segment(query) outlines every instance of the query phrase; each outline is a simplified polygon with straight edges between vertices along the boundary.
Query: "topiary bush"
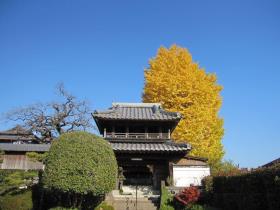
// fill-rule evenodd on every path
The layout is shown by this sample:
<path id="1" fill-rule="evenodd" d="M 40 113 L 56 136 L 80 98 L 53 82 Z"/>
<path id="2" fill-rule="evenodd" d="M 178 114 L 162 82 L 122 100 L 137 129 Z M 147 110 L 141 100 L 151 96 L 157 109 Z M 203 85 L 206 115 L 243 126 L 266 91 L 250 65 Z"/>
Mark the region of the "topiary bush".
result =
<path id="1" fill-rule="evenodd" d="M 107 141 L 95 135 L 84 132 L 72 132 L 70 133 L 65 133 L 52 143 L 51 147 L 45 161 L 46 165 L 42 178 L 43 187 L 56 191 L 60 191 L 63 193 L 68 193 L 71 198 L 69 202 L 72 207 L 80 207 L 84 196 L 90 195 L 97 196 L 102 196 L 114 188 L 117 176 L 117 162 L 113 150 Z"/>

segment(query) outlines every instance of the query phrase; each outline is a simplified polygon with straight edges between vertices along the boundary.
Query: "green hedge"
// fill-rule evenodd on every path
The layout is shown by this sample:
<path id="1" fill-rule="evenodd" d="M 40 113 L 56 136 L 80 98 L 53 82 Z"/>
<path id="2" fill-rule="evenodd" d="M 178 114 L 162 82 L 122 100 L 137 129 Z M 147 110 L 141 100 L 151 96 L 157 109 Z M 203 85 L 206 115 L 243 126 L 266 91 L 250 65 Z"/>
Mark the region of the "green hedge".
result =
<path id="1" fill-rule="evenodd" d="M 212 200 L 214 205 L 221 208 L 225 210 L 262 210 L 264 209 L 269 210 L 273 210 L 280 209 L 280 167 L 275 167 L 273 168 L 259 169 L 253 172 L 236 176 L 225 176 L 213 177 Z"/>

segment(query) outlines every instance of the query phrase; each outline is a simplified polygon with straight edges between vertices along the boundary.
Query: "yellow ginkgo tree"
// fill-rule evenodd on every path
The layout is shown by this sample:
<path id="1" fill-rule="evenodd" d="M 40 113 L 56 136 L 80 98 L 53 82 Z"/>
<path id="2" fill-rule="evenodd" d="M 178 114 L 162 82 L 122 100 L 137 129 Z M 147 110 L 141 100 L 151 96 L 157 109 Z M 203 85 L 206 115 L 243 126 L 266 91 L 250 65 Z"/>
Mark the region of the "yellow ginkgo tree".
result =
<path id="1" fill-rule="evenodd" d="M 143 102 L 161 102 L 164 109 L 171 111 L 180 112 L 183 117 L 171 137 L 178 142 L 189 142 L 192 146 L 191 155 L 208 158 L 209 163 L 213 166 L 220 162 L 224 154 L 222 139 L 224 131 L 223 126 L 223 119 L 220 118 L 218 113 L 222 103 L 222 99 L 220 93 L 223 87 L 218 85 L 216 75 L 207 73 L 194 62 L 191 55 L 187 49 L 174 45 L 168 49 L 164 47 L 160 47 L 156 56 L 149 61 L 149 67 L 145 71 L 145 83 L 143 95 Z"/>

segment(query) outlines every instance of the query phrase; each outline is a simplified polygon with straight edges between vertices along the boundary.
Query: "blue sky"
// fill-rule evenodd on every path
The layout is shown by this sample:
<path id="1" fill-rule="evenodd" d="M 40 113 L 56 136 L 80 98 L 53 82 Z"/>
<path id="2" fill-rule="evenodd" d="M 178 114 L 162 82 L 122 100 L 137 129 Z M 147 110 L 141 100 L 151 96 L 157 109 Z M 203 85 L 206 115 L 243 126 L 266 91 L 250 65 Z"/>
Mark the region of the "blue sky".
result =
<path id="1" fill-rule="evenodd" d="M 124 102 L 140 102 L 143 88 L 143 69 L 148 66 L 149 59 L 155 56 L 158 48 L 162 46 L 168 47 L 175 43 L 188 49 L 196 62 L 208 72 L 216 72 L 220 84 L 224 86 L 221 115 L 225 122 L 225 135 L 223 141 L 226 152 L 225 159 L 231 159 L 242 167 L 255 167 L 280 157 L 280 93 L 280 1 L 205 1 L 199 0 L 177 1 L 56 1 L 20 1 L 0 0 L 0 114 L 11 109 L 38 102 L 45 102 L 54 99 L 54 87 L 59 82 L 64 82 L 67 89 L 80 98 L 89 100 L 95 110 L 109 107 L 113 101 Z M 0 129 L 6 129 L 9 125 L 1 122 Z"/>

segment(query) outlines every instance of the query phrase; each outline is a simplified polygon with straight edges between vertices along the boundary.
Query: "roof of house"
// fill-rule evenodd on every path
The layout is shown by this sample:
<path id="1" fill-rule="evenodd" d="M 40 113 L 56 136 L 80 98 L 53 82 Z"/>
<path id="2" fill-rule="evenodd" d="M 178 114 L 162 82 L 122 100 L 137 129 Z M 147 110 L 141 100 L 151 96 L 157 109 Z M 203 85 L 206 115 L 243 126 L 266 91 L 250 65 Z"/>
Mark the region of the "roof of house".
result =
<path id="1" fill-rule="evenodd" d="M 19 125 L 16 126 L 14 128 L 4 131 L 0 131 L 0 134 L 4 133 L 7 134 L 14 134 L 14 135 L 18 134 L 27 135 L 32 134 L 21 126 Z"/>
<path id="2" fill-rule="evenodd" d="M 11 129 L 4 131 L 0 131 L 0 140 L 4 140 L 17 141 L 21 140 L 22 141 L 30 141 L 38 139 L 29 131 L 18 125 L 17 126 Z"/>
<path id="3" fill-rule="evenodd" d="M 110 142 L 110 144 L 115 152 L 150 152 L 154 153 L 161 152 L 186 152 L 191 149 L 190 145 L 186 144 L 178 144 L 173 142 L 153 143 L 136 143 L 126 142 L 122 143 L 118 142 Z M 35 152 L 45 152 L 49 150 L 51 145 L 52 144 L 15 144 L 3 143 L 1 144 L 0 145 L 0 149 L 4 151 L 15 151 L 30 152 L 34 151 Z"/>
<path id="4" fill-rule="evenodd" d="M 4 151 L 10 151 L 27 152 L 44 152 L 48 151 L 51 145 L 49 144 L 20 144 L 4 143 L 0 143 L 0 149 Z"/>
<path id="5" fill-rule="evenodd" d="M 113 103 L 111 108 L 107 110 L 103 111 L 95 111 L 92 116 L 96 119 L 100 119 L 121 120 L 149 120 L 166 121 L 178 120 L 182 119 L 180 113 L 176 112 L 169 112 L 164 110 L 159 103 Z"/>
<path id="6" fill-rule="evenodd" d="M 178 152 L 182 152 L 184 153 L 190 150 L 191 149 L 190 145 L 186 144 L 179 144 L 171 142 L 157 143 L 134 143 L 128 142 L 130 143 L 125 142 L 119 143 L 121 142 L 114 143 L 116 142 L 110 142 L 110 143 L 112 147 L 115 152 L 131 152 L 129 153 L 135 152 L 146 153 L 144 152 L 155 153 L 167 152 L 171 153 Z"/>
<path id="7" fill-rule="evenodd" d="M 280 163 L 280 158 L 279 158 L 277 159 L 276 159 L 266 164 L 261 166 L 262 167 L 269 167 L 274 165 Z"/>

